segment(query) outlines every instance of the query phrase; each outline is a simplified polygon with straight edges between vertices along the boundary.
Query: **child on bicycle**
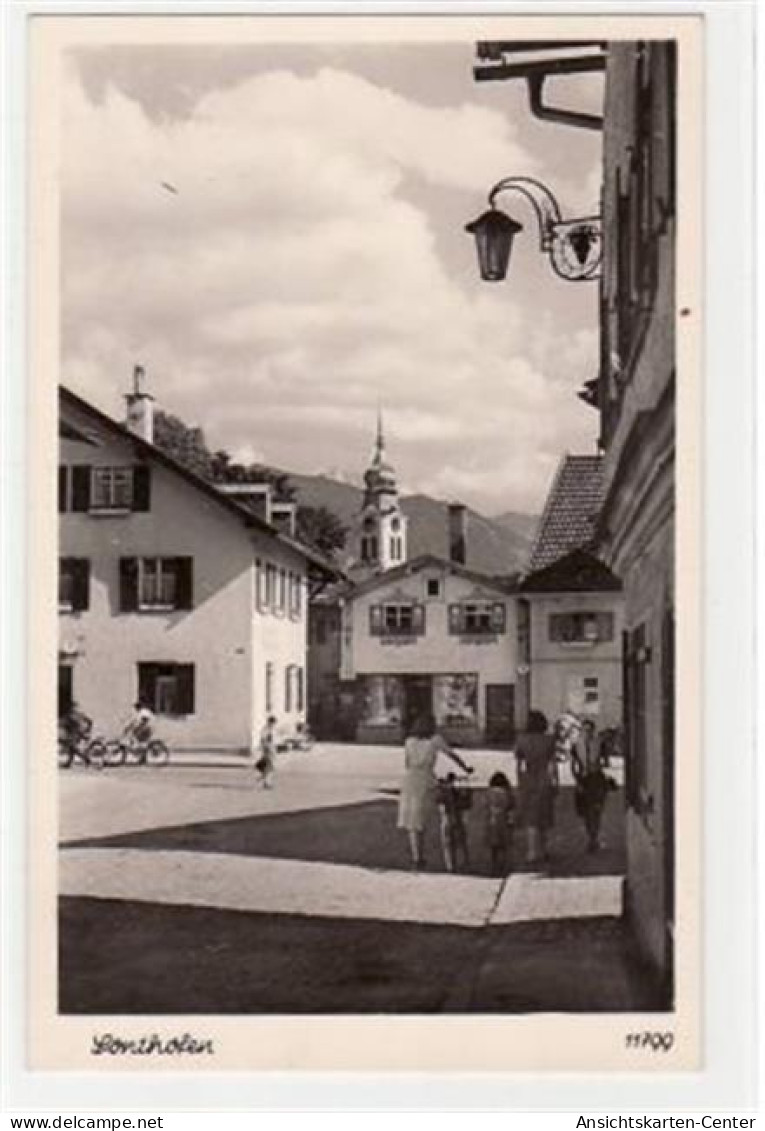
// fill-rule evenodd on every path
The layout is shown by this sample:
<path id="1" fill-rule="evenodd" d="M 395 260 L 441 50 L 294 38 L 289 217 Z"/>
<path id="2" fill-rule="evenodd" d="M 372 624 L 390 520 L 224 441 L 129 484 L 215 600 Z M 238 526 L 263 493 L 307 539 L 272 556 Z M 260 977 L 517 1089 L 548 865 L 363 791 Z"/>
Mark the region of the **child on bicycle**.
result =
<path id="1" fill-rule="evenodd" d="M 123 736 L 126 740 L 135 742 L 138 746 L 145 747 L 153 736 L 155 717 L 145 700 L 139 699 L 134 705 L 134 712 L 123 730 Z"/>

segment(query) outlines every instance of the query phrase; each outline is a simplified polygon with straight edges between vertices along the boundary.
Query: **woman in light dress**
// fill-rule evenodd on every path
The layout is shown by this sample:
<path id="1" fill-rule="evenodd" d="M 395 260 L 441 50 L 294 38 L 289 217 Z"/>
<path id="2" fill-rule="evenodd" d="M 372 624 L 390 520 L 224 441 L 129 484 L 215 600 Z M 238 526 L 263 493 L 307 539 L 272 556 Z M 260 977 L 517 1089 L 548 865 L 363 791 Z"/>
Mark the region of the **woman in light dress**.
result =
<path id="1" fill-rule="evenodd" d="M 424 837 L 428 821 L 435 815 L 437 782 L 435 768 L 439 755 L 443 754 L 450 759 L 465 773 L 471 773 L 472 769 L 454 752 L 437 732 L 435 721 L 432 715 L 424 715 L 416 719 L 404 746 L 405 772 L 399 802 L 398 827 L 407 831 L 413 869 L 420 870 L 424 867 Z"/>

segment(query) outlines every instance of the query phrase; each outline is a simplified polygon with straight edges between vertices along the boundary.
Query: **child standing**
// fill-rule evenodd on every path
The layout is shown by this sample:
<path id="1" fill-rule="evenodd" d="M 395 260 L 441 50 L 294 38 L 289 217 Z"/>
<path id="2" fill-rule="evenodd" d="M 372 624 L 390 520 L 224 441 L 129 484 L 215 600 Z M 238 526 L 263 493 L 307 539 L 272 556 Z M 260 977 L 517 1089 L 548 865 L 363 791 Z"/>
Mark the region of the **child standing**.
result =
<path id="1" fill-rule="evenodd" d="M 486 835 L 490 853 L 492 876 L 506 876 L 512 865 L 512 856 L 515 801 L 509 780 L 503 772 L 495 772 L 490 779 L 487 792 L 486 811 Z"/>
<path id="2" fill-rule="evenodd" d="M 460 863 L 466 872 L 470 866 L 467 833 L 465 822 L 465 813 L 472 803 L 472 796 L 468 788 L 460 786 L 456 776 L 452 771 L 438 782 L 437 798 L 440 816 L 441 840 L 445 866 L 448 872 L 457 871 Z"/>
<path id="3" fill-rule="evenodd" d="M 260 734 L 260 756 L 254 765 L 260 776 L 260 783 L 263 789 L 271 789 L 275 766 L 276 744 L 276 729 L 277 721 L 275 716 L 271 715 L 267 719 L 266 724 Z"/>

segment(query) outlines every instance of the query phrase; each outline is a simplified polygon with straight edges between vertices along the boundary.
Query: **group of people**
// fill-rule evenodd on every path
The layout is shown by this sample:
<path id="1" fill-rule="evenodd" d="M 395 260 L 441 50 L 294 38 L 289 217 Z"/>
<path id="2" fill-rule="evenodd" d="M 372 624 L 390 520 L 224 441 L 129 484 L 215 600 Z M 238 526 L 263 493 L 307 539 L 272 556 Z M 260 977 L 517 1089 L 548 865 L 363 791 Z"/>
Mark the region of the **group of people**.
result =
<path id="1" fill-rule="evenodd" d="M 79 706 L 76 702 L 72 701 L 59 719 L 59 740 L 69 746 L 76 756 L 88 762 L 86 746 L 93 732 L 93 721 Z M 143 698 L 135 702 L 131 715 L 120 733 L 120 741 L 133 742 L 140 747 L 145 746 L 152 738 L 154 731 L 155 716 L 147 702 Z"/>
<path id="2" fill-rule="evenodd" d="M 569 760 L 574 780 L 574 805 L 584 825 L 588 852 L 597 852 L 602 846 L 600 830 L 607 794 L 617 783 L 603 771 L 609 759 L 590 719 L 582 721 L 570 713 L 561 717 L 551 731 L 544 713 L 531 710 L 526 731 L 519 739 L 515 750 L 517 769 L 517 799 L 508 775 L 498 770 L 489 780 L 484 809 L 484 834 L 492 875 L 505 875 L 512 865 L 516 825 L 525 829 L 526 863 L 532 865 L 548 860 L 548 834 L 554 822 L 555 801 L 559 786 L 559 766 Z M 421 871 L 425 866 L 425 833 L 433 814 L 438 813 L 441 845 L 446 871 L 469 870 L 470 862 L 466 815 L 472 804 L 472 791 L 468 783 L 473 769 L 455 752 L 438 732 L 433 716 L 417 718 L 404 745 L 405 772 L 398 807 L 398 826 L 407 833 L 412 869 Z M 442 774 L 444 759 L 450 765 Z M 455 771 L 454 766 L 461 772 L 462 781 Z"/>

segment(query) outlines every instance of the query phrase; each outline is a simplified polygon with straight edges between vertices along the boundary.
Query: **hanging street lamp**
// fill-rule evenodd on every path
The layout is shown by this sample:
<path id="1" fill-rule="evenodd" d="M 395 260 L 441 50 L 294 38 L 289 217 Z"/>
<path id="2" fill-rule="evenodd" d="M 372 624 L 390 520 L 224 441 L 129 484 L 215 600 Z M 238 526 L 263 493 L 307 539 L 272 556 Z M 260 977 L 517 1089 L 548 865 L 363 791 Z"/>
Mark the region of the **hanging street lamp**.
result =
<path id="1" fill-rule="evenodd" d="M 489 193 L 489 209 L 465 228 L 475 239 L 481 277 L 486 281 L 501 281 L 506 277 L 513 241 L 522 226 L 495 205 L 496 198 L 502 191 L 517 191 L 533 205 L 540 231 L 540 250 L 549 256 L 551 266 L 559 277 L 568 281 L 587 281 L 599 278 L 602 253 L 602 227 L 599 215 L 563 221 L 556 198 L 541 182 L 529 177 L 508 177 L 498 182 Z"/>

